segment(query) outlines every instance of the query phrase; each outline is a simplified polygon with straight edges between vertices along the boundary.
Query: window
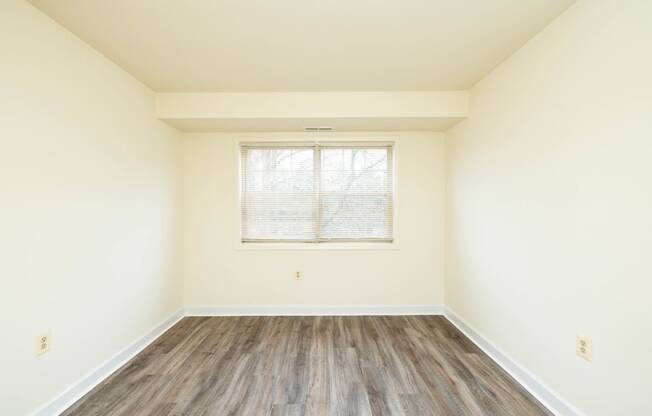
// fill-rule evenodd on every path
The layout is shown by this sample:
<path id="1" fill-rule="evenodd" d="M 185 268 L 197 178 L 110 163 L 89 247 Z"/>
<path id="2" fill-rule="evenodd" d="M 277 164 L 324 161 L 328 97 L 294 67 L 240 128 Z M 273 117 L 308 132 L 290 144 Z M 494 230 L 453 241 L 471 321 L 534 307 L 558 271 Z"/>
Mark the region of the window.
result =
<path id="1" fill-rule="evenodd" d="M 346 143 L 300 144 L 263 143 L 263 144 L 241 144 L 241 242 L 311 242 L 316 243 L 346 241 L 392 242 L 393 238 L 393 146 L 387 143 Z"/>

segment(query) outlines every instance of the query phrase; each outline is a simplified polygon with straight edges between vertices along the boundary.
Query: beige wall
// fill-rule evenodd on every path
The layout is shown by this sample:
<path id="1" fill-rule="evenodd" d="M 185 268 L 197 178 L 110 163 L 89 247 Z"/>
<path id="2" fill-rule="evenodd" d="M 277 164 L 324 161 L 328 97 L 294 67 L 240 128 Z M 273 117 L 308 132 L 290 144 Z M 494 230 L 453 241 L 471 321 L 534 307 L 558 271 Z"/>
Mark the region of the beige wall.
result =
<path id="1" fill-rule="evenodd" d="M 154 96 L 147 88 L 22 0 L 4 0 L 0 2 L 0 190 L 0 310 L 2 333 L 0 347 L 0 415 L 25 415 L 63 391 L 181 307 L 181 286 L 175 245 L 179 238 L 177 221 L 178 133 L 154 118 Z M 51 330 L 53 341 L 51 353 L 36 358 L 36 335 Z"/>
<path id="2" fill-rule="evenodd" d="M 300 134 L 261 133 L 248 135 L 235 133 L 185 134 L 183 140 L 184 200 L 184 270 L 186 306 L 263 305 L 426 305 L 441 304 L 443 300 L 443 247 L 444 149 L 443 135 L 438 133 L 399 133 L 335 134 L 339 141 L 349 137 L 366 137 L 396 140 L 397 173 L 397 250 L 272 250 L 242 250 L 236 246 L 238 235 L 234 222 L 237 218 L 237 137 L 245 139 L 260 138 L 290 140 L 311 137 Z M 293 277 L 294 271 L 302 271 L 303 279 L 297 282 Z"/>
<path id="3" fill-rule="evenodd" d="M 448 187 L 447 304 L 479 332 L 589 416 L 651 414 L 650 377 L 652 370 L 652 314 L 649 300 L 652 289 L 652 93 L 651 2 L 644 0 L 578 2 L 471 91 L 471 117 L 448 132 Z M 587 363 L 574 354 L 576 334 L 592 337 L 594 352 L 593 363 Z"/>

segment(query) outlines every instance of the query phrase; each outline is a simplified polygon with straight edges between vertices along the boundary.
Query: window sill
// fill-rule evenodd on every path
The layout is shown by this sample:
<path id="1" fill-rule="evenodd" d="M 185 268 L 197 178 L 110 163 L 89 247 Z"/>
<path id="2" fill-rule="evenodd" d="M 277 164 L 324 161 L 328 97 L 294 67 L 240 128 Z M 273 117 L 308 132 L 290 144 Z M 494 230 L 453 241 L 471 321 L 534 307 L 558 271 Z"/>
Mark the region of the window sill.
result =
<path id="1" fill-rule="evenodd" d="M 396 242 L 390 243 L 380 242 L 376 243 L 362 242 L 359 243 L 351 242 L 314 243 L 248 243 L 236 242 L 234 249 L 244 251 L 280 251 L 278 250 L 293 251 L 311 250 L 324 251 L 395 251 L 400 249 Z"/>

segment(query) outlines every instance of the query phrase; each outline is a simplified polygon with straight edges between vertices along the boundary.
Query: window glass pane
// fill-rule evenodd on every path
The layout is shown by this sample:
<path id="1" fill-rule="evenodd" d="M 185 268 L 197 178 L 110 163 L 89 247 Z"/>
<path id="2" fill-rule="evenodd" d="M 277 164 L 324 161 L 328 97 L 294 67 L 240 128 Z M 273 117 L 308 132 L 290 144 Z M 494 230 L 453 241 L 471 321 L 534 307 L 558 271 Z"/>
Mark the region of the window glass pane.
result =
<path id="1" fill-rule="evenodd" d="M 242 149 L 243 161 L 241 209 L 242 209 L 242 240 L 311 240 L 316 238 L 314 180 L 314 149 L 310 148 L 280 148 Z"/>
<path id="2" fill-rule="evenodd" d="M 391 175 L 388 162 L 390 149 L 386 148 L 325 148 L 321 150 L 322 166 L 320 182 L 320 214 L 319 235 L 321 239 L 390 239 L 392 235 L 392 216 Z"/>

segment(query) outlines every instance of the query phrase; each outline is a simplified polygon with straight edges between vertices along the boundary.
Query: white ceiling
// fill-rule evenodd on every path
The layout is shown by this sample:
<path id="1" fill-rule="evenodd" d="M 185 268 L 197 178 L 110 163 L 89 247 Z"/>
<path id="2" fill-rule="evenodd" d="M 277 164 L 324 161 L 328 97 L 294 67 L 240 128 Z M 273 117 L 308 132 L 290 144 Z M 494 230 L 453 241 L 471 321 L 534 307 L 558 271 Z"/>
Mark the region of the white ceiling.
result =
<path id="1" fill-rule="evenodd" d="M 33 4 L 155 90 L 169 92 L 230 91 L 368 91 L 468 89 L 569 6 L 574 0 L 190 0 L 30 0 Z"/>

